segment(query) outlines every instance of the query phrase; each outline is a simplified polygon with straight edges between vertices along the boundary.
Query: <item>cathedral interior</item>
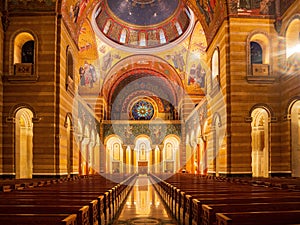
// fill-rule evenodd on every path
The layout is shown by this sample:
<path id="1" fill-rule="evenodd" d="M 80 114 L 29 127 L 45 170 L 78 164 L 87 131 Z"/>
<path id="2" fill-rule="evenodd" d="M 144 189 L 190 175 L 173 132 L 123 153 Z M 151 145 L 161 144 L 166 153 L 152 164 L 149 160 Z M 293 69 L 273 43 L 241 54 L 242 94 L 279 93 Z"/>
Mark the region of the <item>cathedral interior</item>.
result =
<path id="1" fill-rule="evenodd" d="M 82 177 L 102 174 L 109 177 L 160 174 L 155 179 L 176 174 L 207 176 L 217 179 L 236 178 L 300 178 L 300 0 L 2 0 L 0 4 L 1 13 L 0 44 L 0 178 L 14 180 L 47 178 L 52 179 Z"/>
<path id="2" fill-rule="evenodd" d="M 173 0 L 41 0 L 36 2 L 28 0 L 7 0 L 2 2 L 2 28 L 0 32 L 1 48 L 1 121 L 0 176 L 6 178 L 58 177 L 105 173 L 174 173 L 181 172 L 229 177 L 238 176 L 262 177 L 283 176 L 300 177 L 300 99 L 299 82 L 300 22 L 298 1 L 257 0 L 245 1 L 231 0 L 227 1 Z"/>

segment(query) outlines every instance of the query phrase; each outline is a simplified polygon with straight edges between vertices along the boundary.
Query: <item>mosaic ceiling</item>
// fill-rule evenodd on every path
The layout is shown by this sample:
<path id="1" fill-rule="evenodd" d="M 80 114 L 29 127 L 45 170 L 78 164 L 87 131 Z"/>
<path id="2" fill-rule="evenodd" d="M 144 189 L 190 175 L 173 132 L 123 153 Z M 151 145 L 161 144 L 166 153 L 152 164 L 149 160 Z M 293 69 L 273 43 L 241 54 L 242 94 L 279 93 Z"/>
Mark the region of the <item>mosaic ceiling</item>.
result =
<path id="1" fill-rule="evenodd" d="M 105 2 L 109 8 L 115 16 L 123 21 L 132 25 L 145 26 L 155 25 L 163 22 L 174 14 L 179 4 L 178 0 L 130 0 L 126 1 L 122 0 L 105 0 Z"/>

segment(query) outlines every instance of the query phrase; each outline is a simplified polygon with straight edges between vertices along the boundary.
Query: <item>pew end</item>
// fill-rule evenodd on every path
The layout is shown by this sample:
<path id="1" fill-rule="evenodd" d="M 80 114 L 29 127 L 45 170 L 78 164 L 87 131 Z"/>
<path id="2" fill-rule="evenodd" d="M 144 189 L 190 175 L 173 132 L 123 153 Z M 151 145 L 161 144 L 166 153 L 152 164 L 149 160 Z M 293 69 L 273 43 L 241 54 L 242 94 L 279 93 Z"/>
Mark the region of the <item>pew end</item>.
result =
<path id="1" fill-rule="evenodd" d="M 62 225 L 77 225 L 77 216 L 76 214 L 73 214 L 69 215 L 69 216 L 62 220 Z"/>

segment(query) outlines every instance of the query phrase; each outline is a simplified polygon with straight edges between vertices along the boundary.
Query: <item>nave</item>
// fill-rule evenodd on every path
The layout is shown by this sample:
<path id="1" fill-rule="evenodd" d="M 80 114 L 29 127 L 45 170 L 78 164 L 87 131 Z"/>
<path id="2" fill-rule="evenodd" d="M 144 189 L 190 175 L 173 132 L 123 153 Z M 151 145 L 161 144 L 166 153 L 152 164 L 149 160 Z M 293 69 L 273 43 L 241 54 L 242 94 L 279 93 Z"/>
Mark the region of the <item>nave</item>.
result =
<path id="1" fill-rule="evenodd" d="M 157 174 L 132 174 L 128 175 L 122 174 L 106 174 L 47 180 L 38 179 L 18 180 L 0 180 L 0 225 L 32 225 L 36 224 L 49 225 L 114 225 L 125 224 L 130 225 L 134 224 L 187 225 L 227 225 L 231 224 L 246 225 L 300 225 L 300 180 L 296 178 L 229 178 L 178 173 L 174 174 L 161 173 Z"/>
<path id="2" fill-rule="evenodd" d="M 174 225 L 178 224 L 171 215 L 169 210 L 164 203 L 155 189 L 153 185 L 153 181 L 150 177 L 143 175 L 137 177 L 136 181 L 131 191 L 128 196 L 126 201 L 120 213 L 115 220 L 114 225 L 118 225 L 125 224 L 127 225 L 140 224 Z"/>

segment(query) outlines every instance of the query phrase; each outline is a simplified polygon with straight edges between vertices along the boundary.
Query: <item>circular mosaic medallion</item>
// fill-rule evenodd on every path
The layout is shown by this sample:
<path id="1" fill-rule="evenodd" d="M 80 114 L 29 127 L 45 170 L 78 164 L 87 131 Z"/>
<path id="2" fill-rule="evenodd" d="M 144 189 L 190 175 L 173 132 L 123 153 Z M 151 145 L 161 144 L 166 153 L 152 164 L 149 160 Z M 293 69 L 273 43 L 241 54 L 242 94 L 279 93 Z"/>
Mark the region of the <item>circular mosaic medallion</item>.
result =
<path id="1" fill-rule="evenodd" d="M 153 117 L 154 113 L 154 109 L 152 104 L 149 102 L 145 100 L 141 100 L 137 102 L 133 105 L 133 106 L 131 111 L 132 115 L 135 120 L 149 120 Z"/>

